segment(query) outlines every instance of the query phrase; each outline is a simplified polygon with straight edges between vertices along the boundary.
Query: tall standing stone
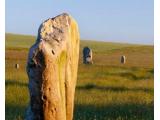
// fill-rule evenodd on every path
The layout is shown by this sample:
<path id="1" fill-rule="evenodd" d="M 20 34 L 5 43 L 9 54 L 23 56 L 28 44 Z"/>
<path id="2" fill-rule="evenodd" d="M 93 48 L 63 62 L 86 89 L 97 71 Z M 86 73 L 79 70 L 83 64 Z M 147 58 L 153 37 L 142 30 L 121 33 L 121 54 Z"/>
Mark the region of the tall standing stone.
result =
<path id="1" fill-rule="evenodd" d="M 73 116 L 74 102 L 74 98 L 75 90 L 77 75 L 78 64 L 79 54 L 79 36 L 78 27 L 76 21 L 68 14 L 64 13 L 54 18 L 49 19 L 42 23 L 39 29 L 37 39 L 34 45 L 30 49 L 28 59 L 27 72 L 29 79 L 30 104 L 27 111 L 27 115 L 26 119 L 29 120 L 72 120 Z"/>
<path id="2" fill-rule="evenodd" d="M 93 64 L 92 55 L 92 50 L 88 47 L 84 47 L 83 50 L 83 63 L 86 64 Z"/>

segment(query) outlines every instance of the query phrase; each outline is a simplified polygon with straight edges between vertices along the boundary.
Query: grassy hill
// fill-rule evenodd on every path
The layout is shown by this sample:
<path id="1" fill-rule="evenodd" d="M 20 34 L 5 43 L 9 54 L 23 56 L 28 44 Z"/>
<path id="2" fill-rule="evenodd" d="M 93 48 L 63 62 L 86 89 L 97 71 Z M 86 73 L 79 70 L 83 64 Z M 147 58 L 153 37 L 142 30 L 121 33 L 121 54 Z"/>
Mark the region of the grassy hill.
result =
<path id="1" fill-rule="evenodd" d="M 80 47 L 80 58 L 79 63 L 78 76 L 75 99 L 75 104 L 74 119 L 77 120 L 127 120 L 138 120 L 153 120 L 154 111 L 153 110 L 153 98 L 154 94 L 153 77 L 154 72 L 153 67 L 153 46 L 145 45 L 126 44 L 105 42 L 87 41 L 81 40 Z M 6 34 L 6 92 L 6 120 L 19 120 L 24 119 L 25 111 L 27 106 L 29 102 L 28 83 L 28 79 L 25 71 L 26 63 L 27 56 L 29 47 L 33 44 L 36 39 L 34 36 L 19 35 L 11 34 Z M 89 46 L 93 51 L 93 65 L 86 65 L 82 64 L 82 50 L 84 46 Z M 120 62 L 120 56 L 125 54 L 126 58 L 126 64 L 122 65 Z M 20 69 L 15 69 L 15 64 L 20 63 Z"/>

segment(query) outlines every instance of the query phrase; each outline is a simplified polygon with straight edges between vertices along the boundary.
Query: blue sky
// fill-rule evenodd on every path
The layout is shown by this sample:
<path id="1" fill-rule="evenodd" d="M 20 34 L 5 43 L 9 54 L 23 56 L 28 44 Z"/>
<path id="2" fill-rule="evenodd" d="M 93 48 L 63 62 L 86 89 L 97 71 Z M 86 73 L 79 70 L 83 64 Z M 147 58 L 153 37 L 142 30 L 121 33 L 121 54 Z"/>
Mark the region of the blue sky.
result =
<path id="1" fill-rule="evenodd" d="M 64 12 L 70 13 L 74 17 L 78 23 L 80 32 L 81 39 L 96 40 L 116 42 L 136 43 L 149 44 L 153 44 L 154 34 L 154 17 L 153 19 L 154 13 L 154 6 L 153 0 L 95 0 L 6 0 L 6 29 L 5 31 L 9 33 L 27 34 L 32 35 L 37 35 L 38 28 L 41 23 L 48 18 L 53 17 Z"/>

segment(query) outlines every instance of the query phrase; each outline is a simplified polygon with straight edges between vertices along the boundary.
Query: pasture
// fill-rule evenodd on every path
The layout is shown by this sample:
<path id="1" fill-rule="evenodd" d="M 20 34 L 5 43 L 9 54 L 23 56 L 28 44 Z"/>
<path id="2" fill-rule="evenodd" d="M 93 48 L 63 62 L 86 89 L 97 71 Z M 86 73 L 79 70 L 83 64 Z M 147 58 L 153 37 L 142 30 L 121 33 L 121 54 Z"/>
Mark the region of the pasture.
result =
<path id="1" fill-rule="evenodd" d="M 154 61 L 153 46 L 145 45 L 114 43 L 107 42 L 85 41 L 81 40 L 80 49 L 80 54 L 78 74 L 77 84 L 75 98 L 74 120 L 153 120 L 154 118 L 154 67 L 153 69 Z M 23 120 L 24 118 L 26 108 L 29 102 L 28 80 L 25 68 L 26 66 L 27 56 L 29 47 L 33 44 L 36 38 L 32 36 L 17 35 L 11 34 L 6 34 L 5 69 L 6 67 L 5 76 L 5 112 L 6 120 Z M 82 59 L 82 50 L 84 46 L 89 46 L 93 51 L 93 65 L 84 65 Z M 121 55 L 126 55 L 126 64 L 121 64 L 120 59 Z M 15 69 L 15 65 L 17 62 L 19 65 L 19 69 Z"/>

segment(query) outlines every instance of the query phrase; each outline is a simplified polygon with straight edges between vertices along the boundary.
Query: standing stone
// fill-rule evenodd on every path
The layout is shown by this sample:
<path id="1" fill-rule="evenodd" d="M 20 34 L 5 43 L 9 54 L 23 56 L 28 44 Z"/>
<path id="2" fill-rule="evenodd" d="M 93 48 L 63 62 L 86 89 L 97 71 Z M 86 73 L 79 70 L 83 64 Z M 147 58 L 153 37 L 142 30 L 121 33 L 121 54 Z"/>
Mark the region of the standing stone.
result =
<path id="1" fill-rule="evenodd" d="M 84 47 L 83 52 L 83 63 L 86 64 L 93 64 L 92 57 L 92 50 L 88 47 Z"/>
<path id="2" fill-rule="evenodd" d="M 126 60 L 126 58 L 123 54 L 123 56 L 121 56 L 121 63 L 124 64 L 125 64 Z"/>
<path id="3" fill-rule="evenodd" d="M 49 19 L 42 23 L 39 29 L 37 39 L 34 45 L 30 49 L 28 59 L 27 72 L 29 79 L 30 104 L 30 106 L 28 107 L 26 119 L 29 120 L 72 120 L 73 116 L 74 102 L 74 98 L 75 90 L 77 75 L 78 64 L 79 54 L 79 36 L 78 27 L 76 21 L 68 14 L 64 13 L 54 18 Z"/>
<path id="4" fill-rule="evenodd" d="M 18 69 L 19 69 L 19 64 L 15 64 L 15 68 Z"/>

